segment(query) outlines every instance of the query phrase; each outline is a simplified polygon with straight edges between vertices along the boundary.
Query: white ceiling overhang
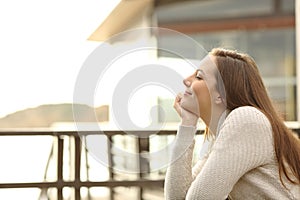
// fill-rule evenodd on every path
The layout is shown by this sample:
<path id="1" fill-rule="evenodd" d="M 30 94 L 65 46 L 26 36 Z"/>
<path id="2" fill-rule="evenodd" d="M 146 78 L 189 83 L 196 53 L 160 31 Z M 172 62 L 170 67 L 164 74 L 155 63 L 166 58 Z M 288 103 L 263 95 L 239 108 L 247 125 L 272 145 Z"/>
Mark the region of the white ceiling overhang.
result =
<path id="1" fill-rule="evenodd" d="M 105 41 L 114 35 L 126 30 L 136 27 L 139 24 L 141 24 L 141 22 L 148 13 L 147 10 L 151 10 L 154 4 L 154 0 L 122 0 L 109 15 L 97 29 L 89 36 L 88 40 L 95 41 Z"/>

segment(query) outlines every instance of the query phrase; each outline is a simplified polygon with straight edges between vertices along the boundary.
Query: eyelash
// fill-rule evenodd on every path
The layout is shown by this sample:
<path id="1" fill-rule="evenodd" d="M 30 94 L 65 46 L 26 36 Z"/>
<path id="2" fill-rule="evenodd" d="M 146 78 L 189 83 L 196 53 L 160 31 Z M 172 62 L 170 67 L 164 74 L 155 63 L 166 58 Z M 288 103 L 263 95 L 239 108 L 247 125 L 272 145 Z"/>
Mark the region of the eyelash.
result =
<path id="1" fill-rule="evenodd" d="M 199 73 L 200 72 L 196 72 L 196 76 L 195 76 L 198 80 L 202 80 L 201 74 L 200 76 Z"/>

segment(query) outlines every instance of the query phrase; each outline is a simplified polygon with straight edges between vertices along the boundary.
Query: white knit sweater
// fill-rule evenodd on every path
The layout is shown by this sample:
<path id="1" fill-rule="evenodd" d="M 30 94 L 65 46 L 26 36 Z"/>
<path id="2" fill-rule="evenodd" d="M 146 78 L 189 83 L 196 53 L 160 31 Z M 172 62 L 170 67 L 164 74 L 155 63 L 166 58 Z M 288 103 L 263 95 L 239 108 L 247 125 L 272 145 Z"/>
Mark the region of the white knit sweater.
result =
<path id="1" fill-rule="evenodd" d="M 167 171 L 165 182 L 165 197 L 169 200 L 195 199 L 212 200 L 226 199 L 226 198 L 243 200 L 252 199 L 256 200 L 265 199 L 276 199 L 280 200 L 289 199 L 300 200 L 300 185 L 294 185 L 285 180 L 285 184 L 288 189 L 284 188 L 279 179 L 278 166 L 276 159 L 273 142 L 272 128 L 266 116 L 256 108 L 247 106 L 234 109 L 226 118 L 224 122 L 220 127 L 218 136 L 208 156 L 198 161 L 196 165 L 192 167 L 193 152 L 194 146 L 194 136 L 196 131 L 195 127 L 180 126 L 175 139 L 170 165 Z"/>

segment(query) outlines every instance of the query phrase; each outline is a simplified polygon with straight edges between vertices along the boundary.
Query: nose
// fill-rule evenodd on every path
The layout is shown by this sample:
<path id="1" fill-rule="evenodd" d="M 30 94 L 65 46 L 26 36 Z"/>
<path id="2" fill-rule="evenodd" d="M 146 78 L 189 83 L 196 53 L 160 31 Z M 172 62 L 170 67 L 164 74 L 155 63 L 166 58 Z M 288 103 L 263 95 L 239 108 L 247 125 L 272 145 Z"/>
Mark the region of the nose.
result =
<path id="1" fill-rule="evenodd" d="M 191 83 L 192 82 L 187 79 L 189 78 L 187 78 L 183 80 L 183 84 L 187 87 L 190 87 Z"/>

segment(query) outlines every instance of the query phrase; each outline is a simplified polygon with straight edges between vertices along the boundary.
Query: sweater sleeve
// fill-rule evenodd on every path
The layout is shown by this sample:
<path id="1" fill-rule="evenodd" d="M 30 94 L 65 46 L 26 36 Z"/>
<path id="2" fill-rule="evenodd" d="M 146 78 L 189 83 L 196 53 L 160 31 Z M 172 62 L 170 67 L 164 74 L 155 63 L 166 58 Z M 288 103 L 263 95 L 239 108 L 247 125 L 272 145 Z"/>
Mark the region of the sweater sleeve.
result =
<path id="1" fill-rule="evenodd" d="M 193 180 L 192 171 L 192 164 L 194 144 L 194 136 L 196 131 L 195 127 L 180 126 L 177 132 L 176 138 L 174 142 L 171 157 L 170 164 L 167 170 L 165 181 L 165 198 L 168 200 L 180 200 L 185 199 L 186 194 Z"/>
<path id="2" fill-rule="evenodd" d="M 264 164 L 270 158 L 270 154 L 272 151 L 272 134 L 271 127 L 267 118 L 261 112 L 254 108 L 250 107 L 246 108 L 239 108 L 231 112 L 222 126 L 218 137 L 206 162 L 200 172 L 191 184 L 186 196 L 186 199 L 198 199 L 213 200 L 226 199 L 237 181 L 246 173 L 250 170 Z"/>

